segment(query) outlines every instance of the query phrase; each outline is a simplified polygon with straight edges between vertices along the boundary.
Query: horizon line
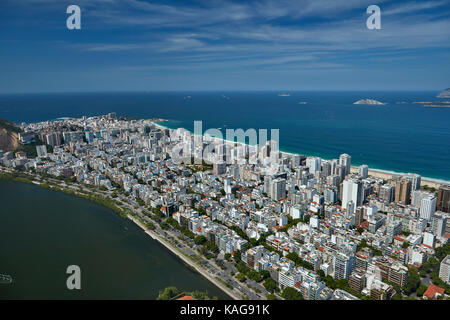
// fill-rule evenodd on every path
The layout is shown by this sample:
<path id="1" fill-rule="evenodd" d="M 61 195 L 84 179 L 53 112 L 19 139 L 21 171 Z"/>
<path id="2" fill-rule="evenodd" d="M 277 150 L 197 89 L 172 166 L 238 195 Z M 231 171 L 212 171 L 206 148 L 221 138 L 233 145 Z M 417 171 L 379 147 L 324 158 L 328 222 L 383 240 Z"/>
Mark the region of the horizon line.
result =
<path id="1" fill-rule="evenodd" d="M 295 90 L 283 89 L 251 90 L 237 89 L 236 90 L 230 89 L 207 89 L 201 90 L 197 89 L 193 90 L 113 90 L 83 91 L 47 91 L 25 92 L 0 92 L 0 95 L 6 96 L 7 95 L 28 95 L 51 94 L 85 94 L 108 93 L 180 93 L 216 93 L 237 92 L 260 93 L 267 92 L 284 93 L 307 92 L 440 92 L 447 89 L 429 89 L 425 90 L 409 89 L 385 89 L 387 90 L 379 89 L 348 89 L 343 90 L 337 89 L 328 89 L 324 90 L 316 89 L 293 89 Z"/>

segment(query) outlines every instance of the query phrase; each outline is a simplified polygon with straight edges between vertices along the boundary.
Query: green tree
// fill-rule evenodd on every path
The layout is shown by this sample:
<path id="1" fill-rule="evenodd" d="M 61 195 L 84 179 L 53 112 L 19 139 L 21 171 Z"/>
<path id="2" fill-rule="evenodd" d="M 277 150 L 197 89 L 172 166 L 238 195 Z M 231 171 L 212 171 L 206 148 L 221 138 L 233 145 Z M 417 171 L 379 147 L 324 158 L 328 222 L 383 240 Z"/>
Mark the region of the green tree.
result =
<path id="1" fill-rule="evenodd" d="M 169 300 L 179 294 L 181 292 L 175 287 L 173 286 L 165 288 L 163 291 L 160 291 L 158 296 L 156 300 Z"/>
<path id="2" fill-rule="evenodd" d="M 416 291 L 419 286 L 421 281 L 419 276 L 418 271 L 416 268 L 408 268 L 408 279 L 405 285 L 405 287 L 404 289 L 407 294 L 411 294 L 412 292 Z"/>
<path id="3" fill-rule="evenodd" d="M 303 297 L 301 293 L 295 289 L 290 287 L 288 287 L 284 289 L 282 293 L 282 297 L 287 300 L 303 300 Z"/>
<path id="4" fill-rule="evenodd" d="M 240 282 L 244 282 L 246 279 L 245 275 L 241 273 L 239 273 L 236 277 Z"/>
<path id="5" fill-rule="evenodd" d="M 264 282 L 263 284 L 267 291 L 271 292 L 272 293 L 274 292 L 277 286 L 276 281 L 271 278 L 267 278 Z"/>
<path id="6" fill-rule="evenodd" d="M 194 238 L 194 243 L 198 245 L 202 245 L 207 242 L 207 238 L 205 236 L 201 235 Z"/>
<path id="7" fill-rule="evenodd" d="M 417 288 L 416 293 L 419 296 L 423 296 L 423 295 L 427 289 L 427 286 L 423 285 L 421 285 Z"/>

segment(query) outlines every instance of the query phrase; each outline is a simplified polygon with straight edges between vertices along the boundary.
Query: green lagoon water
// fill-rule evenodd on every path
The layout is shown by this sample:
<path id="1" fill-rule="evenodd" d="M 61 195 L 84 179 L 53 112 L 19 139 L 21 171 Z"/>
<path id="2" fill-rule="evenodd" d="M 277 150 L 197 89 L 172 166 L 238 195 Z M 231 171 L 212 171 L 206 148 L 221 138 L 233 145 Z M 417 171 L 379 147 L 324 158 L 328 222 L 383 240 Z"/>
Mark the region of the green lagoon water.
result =
<path id="1" fill-rule="evenodd" d="M 155 299 L 159 291 L 168 286 L 174 286 L 187 291 L 199 290 L 208 291 L 210 296 L 216 296 L 220 299 L 230 299 L 227 295 L 181 261 L 132 222 L 122 218 L 111 210 L 90 201 L 36 186 L 12 181 L 0 180 L 0 274 L 9 274 L 16 280 L 10 285 L 0 284 L 0 299 Z M 78 265 L 81 269 L 81 290 L 68 290 L 66 286 L 66 268 L 70 265 Z"/>

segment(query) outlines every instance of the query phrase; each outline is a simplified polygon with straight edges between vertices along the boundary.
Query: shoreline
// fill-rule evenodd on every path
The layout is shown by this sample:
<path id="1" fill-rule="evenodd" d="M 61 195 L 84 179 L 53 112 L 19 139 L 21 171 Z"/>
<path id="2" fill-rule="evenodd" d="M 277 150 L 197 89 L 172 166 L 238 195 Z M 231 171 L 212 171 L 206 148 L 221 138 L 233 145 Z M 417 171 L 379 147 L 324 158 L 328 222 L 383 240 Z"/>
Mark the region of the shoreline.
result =
<path id="1" fill-rule="evenodd" d="M 56 188 L 50 188 L 50 190 L 63 193 L 83 199 L 94 202 L 105 207 L 106 208 L 111 210 L 123 218 L 127 218 L 132 221 L 154 240 L 158 242 L 166 248 L 176 256 L 210 282 L 221 290 L 232 299 L 237 300 L 242 300 L 239 296 L 230 289 L 221 283 L 216 279 L 212 277 L 203 269 L 194 262 L 182 254 L 171 245 L 166 240 L 162 238 L 154 232 L 148 229 L 136 218 L 128 214 L 125 216 L 123 216 L 119 213 L 105 205 L 94 200 L 84 197 L 80 194 L 76 193 L 70 193 L 63 189 L 60 189 L 57 185 Z M 19 183 L 32 184 L 42 188 L 47 189 L 47 188 L 37 181 L 33 180 L 27 181 L 23 181 L 15 179 L 9 179 L 4 177 L 0 175 L 0 180 L 9 180 L 14 181 Z M 0 170 L 0 173 L 6 171 Z"/>
<path id="2" fill-rule="evenodd" d="M 153 239 L 157 241 L 165 247 L 170 251 L 176 256 L 191 267 L 195 269 L 198 273 L 208 280 L 221 290 L 231 298 L 235 300 L 241 300 L 241 298 L 239 297 L 227 287 L 221 283 L 216 279 L 212 277 L 203 269 L 195 263 L 182 254 L 159 236 L 154 232 L 148 229 L 146 229 L 144 225 L 137 219 L 131 215 L 127 215 L 127 218 L 134 222 L 140 228 L 148 235 Z"/>
<path id="3" fill-rule="evenodd" d="M 398 172 L 389 170 L 370 168 L 369 166 L 368 173 L 369 175 L 374 177 L 381 178 L 387 180 L 391 179 L 393 175 L 403 175 L 407 174 L 403 172 Z M 436 188 L 437 189 L 442 185 L 450 185 L 450 180 L 440 179 L 421 176 L 421 186 L 427 185 L 427 186 Z M 172 128 L 168 127 L 154 121 L 151 121 L 152 124 L 161 129 L 177 130 Z M 281 147 L 279 152 L 283 155 L 300 155 L 300 153 L 289 152 L 285 151 L 281 151 Z M 357 172 L 359 166 L 351 166 L 351 172 Z M 170 120 L 165 119 L 157 122 L 166 122 Z M 229 141 L 225 139 L 222 140 L 225 142 L 232 142 L 234 141 Z M 241 145 L 244 143 L 238 142 L 234 142 Z M 192 134 L 194 135 L 191 131 L 187 130 Z M 212 139 L 216 140 L 219 138 L 214 138 Z M 331 160 L 327 159 L 321 158 L 324 160 Z"/>

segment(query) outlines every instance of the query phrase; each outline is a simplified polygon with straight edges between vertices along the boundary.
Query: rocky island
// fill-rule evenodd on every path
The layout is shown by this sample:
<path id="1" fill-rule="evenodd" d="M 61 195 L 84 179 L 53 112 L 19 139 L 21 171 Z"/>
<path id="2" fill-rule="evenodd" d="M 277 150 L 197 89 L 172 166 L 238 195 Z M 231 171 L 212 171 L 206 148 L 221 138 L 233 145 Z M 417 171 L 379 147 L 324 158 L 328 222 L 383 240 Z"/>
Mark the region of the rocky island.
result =
<path id="1" fill-rule="evenodd" d="M 440 92 L 437 96 L 437 98 L 450 98 L 450 88 L 448 88 Z"/>
<path id="2" fill-rule="evenodd" d="M 358 105 L 384 105 L 387 104 L 376 100 L 370 99 L 362 99 L 353 103 L 353 104 Z"/>

